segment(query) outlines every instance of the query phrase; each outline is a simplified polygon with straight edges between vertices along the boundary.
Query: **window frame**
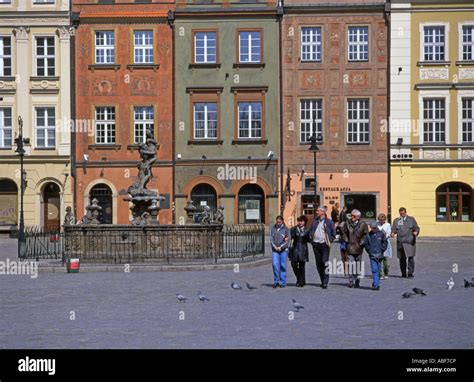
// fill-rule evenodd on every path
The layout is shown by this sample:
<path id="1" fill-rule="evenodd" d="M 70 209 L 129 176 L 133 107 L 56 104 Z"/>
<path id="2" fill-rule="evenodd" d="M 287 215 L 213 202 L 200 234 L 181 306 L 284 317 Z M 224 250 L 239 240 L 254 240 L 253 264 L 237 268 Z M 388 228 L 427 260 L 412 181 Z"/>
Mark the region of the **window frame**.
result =
<path id="1" fill-rule="evenodd" d="M 117 115 L 118 111 L 118 107 L 115 105 L 106 104 L 108 105 L 93 105 L 94 115 L 94 137 L 95 135 L 94 144 L 97 145 L 101 145 L 105 146 L 112 145 L 117 145 L 117 122 L 118 118 Z M 114 109 L 114 120 L 98 120 L 105 125 L 104 134 L 105 142 L 98 142 L 98 138 L 99 136 L 98 132 L 97 115 L 97 110 L 100 108 L 110 108 Z M 110 125 L 113 124 L 114 134 L 113 133 L 114 138 L 113 142 L 108 142 L 107 134 Z"/>
<path id="2" fill-rule="evenodd" d="M 56 105 L 34 105 L 34 134 L 35 138 L 34 142 L 35 144 L 34 148 L 41 150 L 52 150 L 56 149 L 57 144 L 56 123 L 57 123 L 56 116 Z M 46 110 L 51 109 L 54 111 L 54 116 L 55 122 L 54 126 L 47 125 L 39 127 L 38 124 L 38 109 L 42 109 Z M 45 132 L 44 141 L 45 139 L 45 145 L 41 147 L 38 143 L 38 130 L 44 130 Z M 51 129 L 53 131 L 54 145 L 49 147 L 48 140 L 50 137 L 48 133 Z M 46 124 L 49 117 L 48 114 L 47 118 L 45 113 L 45 117 Z"/>
<path id="3" fill-rule="evenodd" d="M 449 62 L 449 42 L 450 24 L 446 22 L 427 22 L 419 24 L 420 52 L 420 62 L 430 64 L 430 63 Z M 444 27 L 444 60 L 425 60 L 425 27 Z"/>
<path id="4" fill-rule="evenodd" d="M 422 118 L 422 134 L 423 143 L 427 144 L 440 145 L 445 145 L 448 141 L 447 121 L 449 118 L 447 104 L 445 97 L 434 97 L 426 96 L 423 97 L 421 106 L 422 106 L 421 112 Z M 442 105 L 444 106 L 444 119 L 433 117 L 435 118 L 424 118 L 425 112 L 425 101 L 430 102 L 433 106 L 435 101 L 442 101 Z M 440 134 L 444 133 L 444 140 L 426 140 L 425 137 L 426 132 L 425 127 L 425 123 L 429 123 L 432 124 L 433 131 L 428 132 L 434 139 L 438 133 Z M 440 130 L 439 133 L 436 129 L 436 123 L 443 123 L 444 131 Z M 439 112 L 435 109 L 432 109 L 432 113 L 436 113 Z"/>
<path id="5" fill-rule="evenodd" d="M 93 56 L 93 65 L 105 65 L 103 66 L 111 65 L 115 65 L 117 57 L 116 55 L 117 49 L 117 45 L 116 47 L 117 41 L 117 32 L 116 28 L 105 28 L 101 29 L 93 29 L 92 32 L 92 43 L 93 53 L 92 58 Z M 113 62 L 97 62 L 97 51 L 98 47 L 96 43 L 97 42 L 96 38 L 97 33 L 106 33 L 104 32 L 109 32 L 113 33 L 114 42 L 113 45 Z M 111 45 L 106 45 L 104 49 L 110 49 Z"/>
<path id="6" fill-rule="evenodd" d="M 151 104 L 146 105 L 131 105 L 132 124 L 133 128 L 132 137 L 132 145 L 139 145 L 146 142 L 144 140 L 137 143 L 137 124 L 141 124 L 143 129 L 143 134 L 142 138 L 145 138 L 146 134 L 146 127 L 151 124 L 152 126 L 152 130 L 155 137 L 156 135 L 155 129 L 156 125 L 156 120 L 155 109 L 156 111 L 155 105 Z M 152 112 L 152 119 L 136 119 L 136 115 L 135 110 L 138 108 L 151 108 Z"/>
<path id="7" fill-rule="evenodd" d="M 464 185 L 469 188 L 469 185 L 462 182 L 446 182 L 438 186 L 435 191 L 435 223 L 468 223 L 473 222 L 473 214 L 474 210 L 473 205 L 473 197 L 472 186 L 471 188 L 471 192 L 465 191 L 449 191 L 449 185 L 459 183 L 459 185 Z M 458 196 L 458 210 L 457 208 L 458 220 L 450 220 L 451 212 L 451 202 L 450 195 L 454 195 Z M 462 220 L 463 196 L 465 196 L 468 195 L 470 199 L 470 202 L 467 207 L 469 208 L 469 220 L 465 221 Z M 439 209 L 440 209 L 439 197 L 445 196 L 445 201 L 446 215 L 444 219 L 438 218 Z M 447 191 L 438 191 L 438 189 L 443 186 L 446 186 Z"/>
<path id="8" fill-rule="evenodd" d="M 3 104 L 0 108 L 0 149 L 11 149 L 13 146 L 14 139 L 13 134 L 13 108 L 14 107 L 5 105 L 4 107 Z M 10 112 L 10 124 L 11 125 L 7 126 L 4 124 L 5 118 L 5 114 L 3 110 L 6 110 L 7 108 Z M 10 132 L 10 145 L 5 145 L 5 130 L 9 130 Z"/>
<path id="9" fill-rule="evenodd" d="M 318 144 L 324 144 L 324 120 L 325 122 L 324 113 L 324 97 L 315 97 L 307 98 L 309 97 L 298 98 L 299 106 L 299 144 L 302 145 L 311 143 L 310 140 L 304 141 L 302 139 L 303 132 L 302 131 L 302 127 L 303 123 L 311 123 L 311 131 L 310 138 L 314 133 L 314 124 L 320 121 L 321 127 L 321 132 L 316 131 L 316 136 L 321 138 L 321 140 L 318 140 Z M 303 120 L 302 115 L 302 103 L 305 101 L 320 101 L 321 119 L 317 122 L 313 122 L 317 120 Z M 310 110 L 313 111 L 312 107 Z"/>
<path id="10" fill-rule="evenodd" d="M 54 35 L 43 34 L 45 35 L 34 35 L 33 53 L 34 61 L 33 67 L 34 73 L 33 75 L 39 77 L 55 77 L 57 73 L 56 68 L 57 70 L 56 55 L 57 50 L 56 47 L 56 39 Z M 53 40 L 53 44 L 54 54 L 52 57 L 48 54 L 39 56 L 38 53 L 38 41 L 41 37 L 45 39 L 52 38 Z M 49 68 L 49 66 L 45 68 L 45 74 L 41 76 L 38 72 L 39 67 L 38 66 L 38 61 L 39 57 L 44 61 L 45 59 L 47 64 L 47 59 L 53 58 L 54 62 L 53 71 L 54 69 L 54 74 L 51 75 L 47 73 Z"/>
<path id="11" fill-rule="evenodd" d="M 238 65 L 256 65 L 264 63 L 264 37 L 263 28 L 238 28 L 236 32 L 236 50 L 237 54 L 236 61 Z M 240 34 L 246 32 L 256 32 L 260 33 L 260 61 L 241 61 L 240 48 Z M 249 59 L 251 59 L 251 46 L 249 49 Z"/>
<path id="12" fill-rule="evenodd" d="M 459 55 L 458 60 L 461 62 L 470 62 L 474 61 L 474 21 L 463 21 L 465 22 L 460 22 L 458 25 L 459 47 L 458 52 L 459 50 Z M 465 44 L 463 40 L 464 36 L 463 29 L 466 27 L 471 27 L 472 29 L 472 42 L 470 43 L 472 47 L 471 58 L 469 59 L 464 59 L 463 55 L 464 55 L 463 49 Z"/>
<path id="13" fill-rule="evenodd" d="M 300 62 L 305 63 L 322 63 L 323 61 L 323 49 L 324 41 L 323 30 L 323 26 L 319 25 L 302 25 L 300 28 Z M 320 39 L 319 44 L 317 43 L 312 43 L 312 42 L 304 44 L 303 41 L 303 30 L 305 30 L 306 29 L 319 29 L 320 33 L 320 35 L 319 33 Z M 304 45 L 313 46 L 313 45 L 317 48 L 319 45 L 319 59 L 304 59 L 303 56 L 303 47 Z"/>
<path id="14" fill-rule="evenodd" d="M 134 29 L 131 31 L 132 53 L 131 51 L 132 57 L 132 61 L 134 65 L 151 65 L 155 64 L 156 60 L 155 37 L 155 29 Z M 135 34 L 142 32 L 151 32 L 152 41 L 151 45 L 136 45 L 135 40 Z M 142 53 L 147 52 L 145 51 L 151 48 L 152 54 L 152 58 L 151 62 L 137 62 L 136 49 L 142 50 Z M 144 53 L 143 57 L 145 58 L 146 56 Z M 115 46 L 115 39 L 114 44 Z"/>
<path id="15" fill-rule="evenodd" d="M 370 25 L 366 24 L 356 24 L 352 25 L 348 25 L 346 30 L 347 58 L 347 62 L 350 63 L 366 62 L 370 62 L 371 48 L 370 49 L 371 37 L 371 30 Z M 350 43 L 350 30 L 353 28 L 367 28 L 367 42 L 362 42 L 363 45 L 367 45 L 367 59 L 351 59 L 350 56 L 351 52 L 350 51 L 350 47 L 354 45 L 361 45 L 361 40 L 354 43 Z M 360 49 L 357 50 L 360 52 Z"/>
<path id="16" fill-rule="evenodd" d="M 3 75 L 0 71 L 0 77 L 11 77 L 13 72 L 13 51 L 12 36 L 10 35 L 0 35 L 0 40 L 2 40 L 2 50 L 0 50 L 0 61 L 2 61 L 3 72 Z M 4 40 L 5 38 L 10 40 L 10 55 L 6 55 L 2 52 L 5 46 L 3 42 L 3 38 Z M 5 74 L 5 69 L 4 60 L 6 59 L 10 59 L 10 64 L 9 69 L 10 67 L 10 72 L 9 74 Z"/>
<path id="17" fill-rule="evenodd" d="M 371 98 L 362 96 L 363 97 L 347 97 L 345 100 L 345 113 L 346 125 L 345 127 L 346 131 L 346 135 L 345 139 L 346 145 L 350 146 L 355 145 L 370 145 L 372 136 L 371 137 L 372 120 L 372 105 Z M 368 109 L 369 114 L 367 119 L 357 119 L 353 120 L 349 119 L 349 101 L 367 101 Z M 366 132 L 361 132 L 360 127 L 361 123 L 365 123 L 366 121 L 368 124 L 368 130 L 367 128 L 368 136 L 368 140 L 360 142 L 359 138 L 357 141 L 349 141 L 349 123 L 357 123 L 358 127 L 356 133 L 357 137 Z M 358 113 L 361 111 L 360 107 L 358 107 Z"/>
<path id="18" fill-rule="evenodd" d="M 192 53 L 191 51 L 192 63 L 194 65 L 217 65 L 220 63 L 219 58 L 219 29 L 193 29 L 192 32 Z M 196 59 L 196 35 L 199 33 L 215 33 L 216 48 L 215 58 L 214 62 L 207 61 L 203 62 L 198 62 Z M 207 52 L 205 49 L 205 56 L 207 56 Z"/>

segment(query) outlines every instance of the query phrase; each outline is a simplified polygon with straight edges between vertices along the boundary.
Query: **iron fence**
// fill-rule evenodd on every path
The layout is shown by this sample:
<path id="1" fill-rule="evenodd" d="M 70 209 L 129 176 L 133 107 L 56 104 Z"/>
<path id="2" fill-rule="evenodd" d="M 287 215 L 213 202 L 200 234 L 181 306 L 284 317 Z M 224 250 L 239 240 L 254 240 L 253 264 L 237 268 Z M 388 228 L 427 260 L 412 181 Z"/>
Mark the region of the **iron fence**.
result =
<path id="1" fill-rule="evenodd" d="M 82 263 L 105 263 L 112 264 L 135 263 L 144 263 L 148 262 L 174 264 L 182 262 L 197 261 L 207 263 L 221 260 L 254 257 L 265 252 L 265 229 L 263 225 L 208 226 L 191 225 L 187 226 L 169 226 L 165 225 L 150 227 L 119 226 L 115 225 L 83 226 L 68 226 L 60 232 L 52 232 L 37 228 L 26 229 L 26 250 L 23 259 L 53 259 L 80 258 Z"/>

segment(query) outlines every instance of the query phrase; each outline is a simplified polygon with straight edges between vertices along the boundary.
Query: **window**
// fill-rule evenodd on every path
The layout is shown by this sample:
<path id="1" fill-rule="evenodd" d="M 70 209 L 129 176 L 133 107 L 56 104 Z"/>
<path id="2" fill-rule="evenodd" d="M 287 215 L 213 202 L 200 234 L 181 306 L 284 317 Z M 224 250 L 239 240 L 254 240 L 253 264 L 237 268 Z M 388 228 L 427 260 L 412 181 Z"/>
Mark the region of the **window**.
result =
<path id="1" fill-rule="evenodd" d="M 212 139 L 217 138 L 218 118 L 217 103 L 207 103 L 199 102 L 194 104 L 194 139 Z"/>
<path id="2" fill-rule="evenodd" d="M 12 108 L 0 108 L 0 148 L 11 148 L 12 144 Z"/>
<path id="3" fill-rule="evenodd" d="M 257 31 L 240 31 L 239 34 L 239 63 L 261 63 L 261 32 Z"/>
<path id="4" fill-rule="evenodd" d="M 153 133 L 154 129 L 154 110 L 152 106 L 146 106 L 144 107 L 134 107 L 134 143 L 137 144 L 144 143 L 146 140 L 146 132 L 149 128 Z"/>
<path id="5" fill-rule="evenodd" d="M 349 61 L 368 61 L 369 41 L 368 30 L 368 26 L 354 26 L 348 28 L 348 57 Z"/>
<path id="6" fill-rule="evenodd" d="M 194 59 L 195 63 L 217 63 L 217 52 L 216 48 L 217 40 L 217 32 L 196 32 L 194 35 Z"/>
<path id="7" fill-rule="evenodd" d="M 301 61 L 321 61 L 321 27 L 303 27 L 301 30 Z"/>
<path id="8" fill-rule="evenodd" d="M 474 28 L 473 24 L 468 26 L 463 26 L 462 29 L 462 60 L 470 61 L 474 61 Z"/>
<path id="9" fill-rule="evenodd" d="M 316 136 L 321 143 L 322 139 L 322 100 L 318 99 L 314 99 L 312 100 L 301 100 L 300 103 L 300 142 L 305 143 L 310 142 L 310 138 L 316 133 Z"/>
<path id="10" fill-rule="evenodd" d="M 445 61 L 445 26 L 424 26 L 424 32 L 423 43 L 424 61 Z"/>
<path id="11" fill-rule="evenodd" d="M 265 224 L 265 194 L 261 187 L 256 184 L 246 184 L 239 190 L 238 199 L 238 223 L 243 224 L 260 223 Z"/>
<path id="12" fill-rule="evenodd" d="M 11 76 L 12 72 L 11 49 L 11 37 L 0 37 L 0 76 Z"/>
<path id="13" fill-rule="evenodd" d="M 369 99 L 350 99 L 347 104 L 348 105 L 347 110 L 348 115 L 347 140 L 348 143 L 357 143 L 368 144 L 370 141 L 370 120 Z"/>
<path id="14" fill-rule="evenodd" d="M 115 107 L 96 107 L 96 144 L 115 144 Z"/>
<path id="15" fill-rule="evenodd" d="M 0 4 L 11 4 L 11 0 L 0 0 Z"/>
<path id="16" fill-rule="evenodd" d="M 462 101 L 462 143 L 473 143 L 474 141 L 474 98 L 463 98 Z"/>
<path id="17" fill-rule="evenodd" d="M 134 31 L 134 63 L 139 64 L 146 64 L 146 63 L 150 64 L 154 62 L 153 45 L 153 31 Z"/>
<path id="18" fill-rule="evenodd" d="M 115 62 L 114 53 L 114 31 L 97 31 L 95 34 L 95 60 L 96 64 L 112 64 Z"/>
<path id="19" fill-rule="evenodd" d="M 36 148 L 55 148 L 55 109 L 48 107 L 40 107 L 36 109 Z"/>
<path id="20" fill-rule="evenodd" d="M 238 102 L 238 130 L 239 138 L 262 138 L 262 102 Z"/>
<path id="21" fill-rule="evenodd" d="M 55 76 L 55 56 L 54 37 L 36 37 L 36 76 Z"/>
<path id="22" fill-rule="evenodd" d="M 204 205 L 210 207 L 210 212 L 214 214 L 217 209 L 217 194 L 214 188 L 208 184 L 202 183 L 197 185 L 192 189 L 191 194 L 191 199 L 197 208 L 198 212 L 202 213 Z M 198 215 L 195 218 L 195 222 L 198 223 L 202 220 L 202 216 Z"/>
<path id="23" fill-rule="evenodd" d="M 34 0 L 34 4 L 54 4 L 54 0 Z"/>
<path id="24" fill-rule="evenodd" d="M 376 199 L 377 199 L 376 194 L 343 194 L 344 201 L 344 205 L 347 206 L 349 212 L 355 209 L 359 210 L 361 213 L 361 219 L 367 219 L 372 220 L 376 219 L 377 215 L 376 204 L 377 206 Z"/>
<path id="25" fill-rule="evenodd" d="M 446 120 L 445 115 L 445 99 L 423 99 L 423 141 L 426 143 L 444 143 L 445 141 Z"/>
<path id="26" fill-rule="evenodd" d="M 470 186 L 466 184 L 458 182 L 450 182 L 439 186 L 436 191 L 436 221 L 441 222 L 468 222 L 472 221 L 473 212 L 472 195 L 472 190 Z"/>

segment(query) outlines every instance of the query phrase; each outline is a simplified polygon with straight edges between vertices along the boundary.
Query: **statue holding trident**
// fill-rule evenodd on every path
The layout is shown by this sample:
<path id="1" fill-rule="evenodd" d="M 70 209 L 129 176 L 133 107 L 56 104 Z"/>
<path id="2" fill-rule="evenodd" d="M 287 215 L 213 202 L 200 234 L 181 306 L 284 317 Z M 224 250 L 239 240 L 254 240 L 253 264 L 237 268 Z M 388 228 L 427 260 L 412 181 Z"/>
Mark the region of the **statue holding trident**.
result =
<path id="1" fill-rule="evenodd" d="M 140 144 L 139 149 L 141 160 L 137 165 L 138 171 L 138 179 L 126 191 L 131 195 L 124 199 L 133 203 L 131 209 L 133 217 L 132 222 L 133 225 L 139 225 L 158 224 L 158 213 L 160 208 L 157 204 L 161 198 L 156 192 L 146 188 L 148 183 L 153 177 L 152 168 L 157 159 L 156 155 L 159 145 L 153 136 L 153 132 L 151 127 L 147 125 L 146 132 L 146 139 L 144 143 Z"/>

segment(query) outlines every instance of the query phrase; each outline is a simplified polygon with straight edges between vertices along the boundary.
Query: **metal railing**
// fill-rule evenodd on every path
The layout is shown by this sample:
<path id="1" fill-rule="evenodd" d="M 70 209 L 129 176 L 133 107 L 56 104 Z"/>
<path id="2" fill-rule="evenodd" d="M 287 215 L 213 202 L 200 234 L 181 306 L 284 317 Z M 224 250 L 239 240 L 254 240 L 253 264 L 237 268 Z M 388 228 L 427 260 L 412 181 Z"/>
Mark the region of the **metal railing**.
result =
<path id="1" fill-rule="evenodd" d="M 39 228 L 30 228 L 26 230 L 26 250 L 23 259 L 63 259 L 77 257 L 84 263 L 102 263 L 115 264 L 152 262 L 157 263 L 185 263 L 191 261 L 209 263 L 227 259 L 244 259 L 265 253 L 265 229 L 263 225 L 209 226 L 192 225 L 188 226 L 166 226 L 144 227 L 104 225 L 97 226 L 68 226 L 65 231 L 57 232 L 46 231 Z"/>

